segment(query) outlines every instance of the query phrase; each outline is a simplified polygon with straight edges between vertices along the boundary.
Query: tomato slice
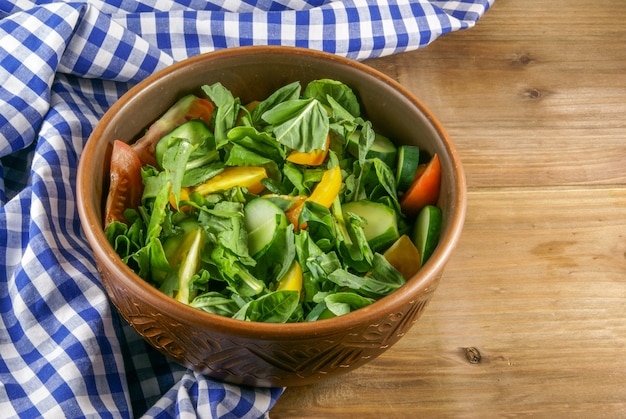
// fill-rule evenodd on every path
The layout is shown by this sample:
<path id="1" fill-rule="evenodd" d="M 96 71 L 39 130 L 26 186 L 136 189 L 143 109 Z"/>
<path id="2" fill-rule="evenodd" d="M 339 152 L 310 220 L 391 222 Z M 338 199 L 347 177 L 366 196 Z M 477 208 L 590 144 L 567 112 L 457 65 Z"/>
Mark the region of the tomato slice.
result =
<path id="1" fill-rule="evenodd" d="M 106 228 L 113 221 L 125 222 L 123 215 L 124 211 L 129 208 L 135 209 L 139 206 L 143 192 L 143 184 L 141 174 L 141 163 L 137 155 L 129 145 L 121 141 L 117 140 L 114 142 L 110 166 L 110 184 L 106 202 L 104 223 Z"/>
<path id="2" fill-rule="evenodd" d="M 438 199 L 441 180 L 441 170 L 439 158 L 436 153 L 424 168 L 422 173 L 417 175 L 412 184 L 400 200 L 401 208 L 404 214 L 411 218 L 417 216 L 420 210 L 427 205 L 435 205 Z"/>
<path id="3" fill-rule="evenodd" d="M 191 104 L 185 116 L 185 120 L 187 121 L 195 119 L 200 119 L 210 126 L 212 120 L 212 116 L 215 109 L 214 104 L 210 101 L 206 99 L 202 98 L 196 98 Z"/>

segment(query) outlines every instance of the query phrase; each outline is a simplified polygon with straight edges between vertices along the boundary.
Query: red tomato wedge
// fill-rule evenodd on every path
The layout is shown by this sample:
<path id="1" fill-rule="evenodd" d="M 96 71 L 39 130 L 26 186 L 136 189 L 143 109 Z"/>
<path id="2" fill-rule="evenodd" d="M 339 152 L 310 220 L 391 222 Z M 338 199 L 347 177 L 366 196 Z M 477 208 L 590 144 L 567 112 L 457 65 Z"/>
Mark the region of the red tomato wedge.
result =
<path id="1" fill-rule="evenodd" d="M 110 176 L 110 183 L 109 190 L 106 202 L 104 223 L 106 228 L 111 222 L 116 221 L 125 222 L 123 215 L 124 211 L 128 208 L 137 208 L 140 204 L 143 191 L 143 184 L 141 174 L 141 163 L 137 155 L 129 145 L 117 139 L 114 143 L 111 159 Z"/>
<path id="2" fill-rule="evenodd" d="M 420 174 L 418 168 L 418 174 L 409 188 L 400 200 L 401 209 L 405 215 L 411 218 L 415 217 L 424 206 L 429 205 L 436 205 L 438 199 L 441 180 L 441 170 L 439 158 L 436 153 Z"/>
<path id="3" fill-rule="evenodd" d="M 186 121 L 184 122 L 194 119 L 199 119 L 203 120 L 206 124 L 210 126 L 212 120 L 212 116 L 215 109 L 214 104 L 210 101 L 206 99 L 202 98 L 196 98 L 191 104 L 185 116 Z"/>

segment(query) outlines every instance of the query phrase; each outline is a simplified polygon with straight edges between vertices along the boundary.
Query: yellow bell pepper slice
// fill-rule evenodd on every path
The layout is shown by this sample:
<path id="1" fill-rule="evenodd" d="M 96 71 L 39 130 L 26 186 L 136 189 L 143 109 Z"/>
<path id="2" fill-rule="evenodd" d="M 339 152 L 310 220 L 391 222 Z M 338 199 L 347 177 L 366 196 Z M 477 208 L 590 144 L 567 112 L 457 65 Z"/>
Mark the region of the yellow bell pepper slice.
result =
<path id="1" fill-rule="evenodd" d="M 382 254 L 388 262 L 404 276 L 407 280 L 417 273 L 421 266 L 421 262 L 420 252 L 410 238 L 406 235 L 402 235 Z"/>
<path id="2" fill-rule="evenodd" d="M 291 266 L 287 272 L 280 280 L 278 284 L 276 289 L 277 291 L 286 290 L 292 290 L 296 291 L 301 292 L 303 283 L 303 274 L 302 269 L 298 261 L 294 261 Z"/>
<path id="3" fill-rule="evenodd" d="M 256 166 L 233 166 L 225 168 L 222 172 L 203 183 L 194 187 L 192 190 L 202 195 L 207 195 L 216 192 L 229 189 L 233 187 L 246 187 L 250 193 L 257 194 L 263 191 L 264 187 L 260 181 L 268 177 L 265 168 Z"/>
<path id="4" fill-rule="evenodd" d="M 320 181 L 313 190 L 310 196 L 305 200 L 297 202 L 286 211 L 286 214 L 291 223 L 295 226 L 296 230 L 306 228 L 306 223 L 299 225 L 298 221 L 305 201 L 311 201 L 329 208 L 339 193 L 342 183 L 342 178 L 340 166 L 336 166 L 325 171 Z"/>
<path id="5" fill-rule="evenodd" d="M 340 166 L 336 166 L 324 172 L 320 181 L 314 189 L 308 200 L 315 202 L 328 208 L 331 206 L 340 190 L 342 182 L 342 176 Z"/>
<path id="6" fill-rule="evenodd" d="M 179 200 L 182 201 L 188 201 L 190 198 L 189 194 L 190 188 L 184 187 L 182 187 L 180 191 L 180 196 Z M 170 195 L 169 202 L 173 210 L 179 210 L 178 205 L 176 201 L 176 197 L 174 193 L 170 193 Z M 189 209 L 189 206 L 181 206 L 180 210 L 185 211 Z"/>

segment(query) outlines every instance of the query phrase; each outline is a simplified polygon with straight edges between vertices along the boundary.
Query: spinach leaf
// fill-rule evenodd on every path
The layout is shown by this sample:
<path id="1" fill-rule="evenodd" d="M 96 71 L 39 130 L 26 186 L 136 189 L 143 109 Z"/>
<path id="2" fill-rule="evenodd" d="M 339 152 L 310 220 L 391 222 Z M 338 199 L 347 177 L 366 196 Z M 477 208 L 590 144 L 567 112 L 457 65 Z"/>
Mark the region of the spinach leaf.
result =
<path id="1" fill-rule="evenodd" d="M 334 248 L 335 242 L 335 229 L 332 216 L 328 208 L 312 201 L 305 201 L 302 211 L 299 218 L 308 225 L 307 229 L 311 237 L 322 251 L 323 252 L 327 252 Z"/>
<path id="2" fill-rule="evenodd" d="M 225 169 L 226 165 L 220 161 L 217 161 L 212 163 L 197 167 L 186 170 L 183 176 L 181 184 L 182 187 L 189 187 L 197 185 L 204 182 L 220 173 Z"/>
<path id="3" fill-rule="evenodd" d="M 227 317 L 231 317 L 237 313 L 240 308 L 233 298 L 226 297 L 226 296 L 219 292 L 213 291 L 209 291 L 198 295 L 191 301 L 189 305 L 195 308 L 211 313 Z"/>
<path id="4" fill-rule="evenodd" d="M 174 196 L 177 207 L 180 199 L 180 192 L 182 185 L 186 164 L 191 154 L 194 150 L 195 146 L 187 140 L 180 138 L 176 138 L 171 140 L 169 145 L 162 155 L 162 165 L 167 179 L 171 186 L 171 192 Z"/>
<path id="5" fill-rule="evenodd" d="M 368 271 L 372 266 L 374 258 L 374 254 L 369 245 L 362 226 L 367 222 L 364 219 L 352 213 L 347 213 L 348 221 L 348 231 L 353 241 L 354 245 L 352 249 L 350 249 L 350 254 L 354 256 L 359 255 L 353 258 L 360 262 L 357 270 L 364 272 Z"/>
<path id="6" fill-rule="evenodd" d="M 383 189 L 387 196 L 390 198 L 397 204 L 398 200 L 398 196 L 396 188 L 395 180 L 395 176 L 389 166 L 379 158 L 373 159 L 374 172 L 376 175 L 380 188 Z M 371 193 L 370 198 L 372 200 L 376 200 L 380 197 L 384 196 L 381 192 L 377 196 Z"/>
<path id="7" fill-rule="evenodd" d="M 217 270 L 221 275 L 221 279 L 227 282 L 228 286 L 235 292 L 243 297 L 251 297 L 260 294 L 265 288 L 265 284 L 250 273 L 244 264 L 240 261 L 238 256 L 223 246 L 216 246 L 210 255 L 210 262 Z"/>
<path id="8" fill-rule="evenodd" d="M 263 113 L 262 118 L 274 127 L 272 131 L 275 136 L 277 141 L 291 149 L 306 152 L 310 152 L 324 149 L 329 130 L 329 121 L 327 112 L 318 100 L 310 98 L 306 99 L 296 99 L 283 102 Z"/>
<path id="9" fill-rule="evenodd" d="M 335 284 L 326 280 L 328 274 L 342 267 L 341 262 L 335 252 L 324 253 L 315 243 L 311 238 L 307 230 L 302 230 L 295 238 L 296 255 L 303 271 L 304 302 L 313 302 L 315 298 L 320 292 L 335 291 Z"/>
<path id="10" fill-rule="evenodd" d="M 259 131 L 253 127 L 247 126 L 236 126 L 228 132 L 228 140 L 232 143 L 240 145 L 255 152 L 260 155 L 276 162 L 280 162 L 284 161 L 286 154 L 284 147 L 271 135 L 266 132 Z"/>
<path id="11" fill-rule="evenodd" d="M 395 182 L 395 177 L 392 171 L 387 164 L 378 158 L 367 159 L 362 162 L 355 160 L 353 164 L 352 173 L 345 179 L 346 189 L 344 196 L 347 202 L 363 200 L 379 201 L 384 197 L 389 197 L 393 202 L 393 207 L 397 209 L 399 207 Z"/>
<path id="12" fill-rule="evenodd" d="M 249 302 L 236 313 L 232 318 L 243 320 L 259 322 L 284 323 L 288 321 L 298 306 L 299 302 L 299 292 L 290 290 L 283 290 L 269 293 Z"/>
<path id="13" fill-rule="evenodd" d="M 277 90 L 264 100 L 259 103 L 254 109 L 251 114 L 251 118 L 253 126 L 257 126 L 263 123 L 262 116 L 264 113 L 279 104 L 288 101 L 298 99 L 300 96 L 301 87 L 300 83 L 296 81 L 282 87 Z"/>
<path id="14" fill-rule="evenodd" d="M 324 297 L 324 301 L 326 308 L 336 316 L 340 316 L 371 304 L 376 300 L 371 298 L 367 298 L 353 292 L 338 292 L 336 293 L 329 294 Z"/>
<path id="15" fill-rule="evenodd" d="M 274 282 L 278 283 L 282 277 L 286 274 L 296 256 L 296 249 L 294 244 L 295 238 L 293 225 L 289 224 L 286 228 L 279 230 L 275 239 L 269 249 L 261 255 L 256 264 L 256 271 L 257 277 L 267 283 Z"/>
<path id="16" fill-rule="evenodd" d="M 158 239 L 162 230 L 162 225 L 166 217 L 166 211 L 168 211 L 167 207 L 169 202 L 171 190 L 171 184 L 168 180 L 162 183 L 162 184 L 151 206 L 149 222 L 147 229 L 146 238 L 147 244 L 154 239 Z M 164 172 L 162 172 L 164 178 L 165 177 Z"/>
<path id="17" fill-rule="evenodd" d="M 295 189 L 296 194 L 301 195 L 309 195 L 311 192 L 309 188 L 305 185 L 304 180 L 304 175 L 302 170 L 296 165 L 288 161 L 286 161 L 283 167 L 283 174 L 286 179 L 292 184 Z"/>
<path id="18" fill-rule="evenodd" d="M 247 232 L 244 225 L 244 219 L 243 206 L 240 202 L 221 201 L 214 205 L 214 209 L 207 209 L 201 212 L 198 217 L 198 222 L 208 231 L 214 242 L 218 247 L 222 247 L 230 251 L 233 255 L 237 257 L 239 262 L 253 267 L 256 263 L 249 254 L 248 249 L 247 236 Z"/>
<path id="19" fill-rule="evenodd" d="M 227 134 L 228 130 L 235 126 L 240 108 L 240 100 L 234 97 L 230 91 L 224 87 L 221 83 L 218 82 L 212 85 L 205 85 L 201 88 L 216 106 L 216 112 L 214 118 L 214 133 L 217 150 L 223 147 L 228 141 Z"/>
<path id="20" fill-rule="evenodd" d="M 389 278 L 383 275 L 373 276 L 375 275 L 367 275 L 363 276 L 354 274 L 344 269 L 337 269 L 328 276 L 328 279 L 341 287 L 346 287 L 361 292 L 363 295 L 378 298 L 386 295 L 394 291 L 402 285 L 398 284 L 395 277 Z"/>
<path id="21" fill-rule="evenodd" d="M 347 110 L 336 100 L 331 96 L 327 94 L 326 99 L 331 109 L 331 122 L 343 124 L 344 125 L 351 124 L 355 127 L 357 126 L 353 124 L 356 118 L 356 117 Z"/>
<path id="22" fill-rule="evenodd" d="M 355 117 L 361 116 L 360 105 L 358 100 L 352 89 L 345 84 L 339 81 L 328 79 L 313 80 L 307 85 L 303 94 L 304 97 L 308 97 L 315 98 L 325 105 L 331 106 L 327 97 L 329 96 L 351 115 Z"/>
<path id="23" fill-rule="evenodd" d="M 390 264 L 384 256 L 379 253 L 374 253 L 374 266 L 371 272 L 371 277 L 372 277 L 379 281 L 384 282 L 391 284 L 395 287 L 398 288 L 406 283 L 406 280 L 402 274 Z"/>
<path id="24" fill-rule="evenodd" d="M 358 154 L 357 154 L 360 164 L 364 163 L 368 152 L 369 152 L 373 143 L 375 139 L 375 133 L 369 121 L 365 122 L 359 132 L 358 130 L 359 135 L 358 142 Z"/>
<path id="25" fill-rule="evenodd" d="M 359 272 L 367 272 L 371 267 L 371 262 L 373 258 L 371 255 L 371 250 L 363 234 L 355 235 L 353 230 L 356 228 L 348 225 L 352 222 L 359 221 L 354 218 L 346 220 L 342 211 L 340 202 L 336 199 L 331 208 L 332 214 L 334 218 L 336 237 L 336 248 L 345 266 Z"/>
<path id="26" fill-rule="evenodd" d="M 107 227 L 105 231 L 105 237 L 119 256 L 123 258 L 137 250 L 138 246 L 132 242 L 130 238 L 127 235 L 129 228 L 125 223 L 118 221 L 112 221 Z"/>
<path id="27" fill-rule="evenodd" d="M 269 177 L 278 181 L 282 178 L 280 169 L 277 163 L 271 159 L 258 154 L 251 150 L 238 144 L 234 144 L 228 153 L 228 157 L 224 164 L 227 166 L 261 166 L 265 168 Z"/>

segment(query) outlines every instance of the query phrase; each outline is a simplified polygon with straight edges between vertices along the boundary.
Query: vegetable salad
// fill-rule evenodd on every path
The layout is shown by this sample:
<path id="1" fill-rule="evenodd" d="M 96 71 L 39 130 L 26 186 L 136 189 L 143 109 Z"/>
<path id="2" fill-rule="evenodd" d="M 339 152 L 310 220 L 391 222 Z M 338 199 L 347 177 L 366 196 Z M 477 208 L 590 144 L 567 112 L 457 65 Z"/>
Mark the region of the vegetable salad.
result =
<path id="1" fill-rule="evenodd" d="M 335 80 L 320 79 L 303 86 L 297 81 L 284 86 L 262 100 L 244 104 L 220 83 L 202 86 L 204 96 L 188 95 L 179 100 L 132 145 L 116 140 L 112 152 L 110 183 L 105 212 L 105 234 L 117 253 L 134 272 L 170 297 L 200 310 L 241 320 L 263 322 L 289 322 L 312 321 L 340 316 L 368 305 L 400 288 L 421 267 L 436 246 L 441 227 L 441 210 L 436 206 L 441 178 L 438 155 L 429 156 L 413 146 L 398 146 L 375 130 L 362 113 L 356 94 L 345 84 Z"/>

